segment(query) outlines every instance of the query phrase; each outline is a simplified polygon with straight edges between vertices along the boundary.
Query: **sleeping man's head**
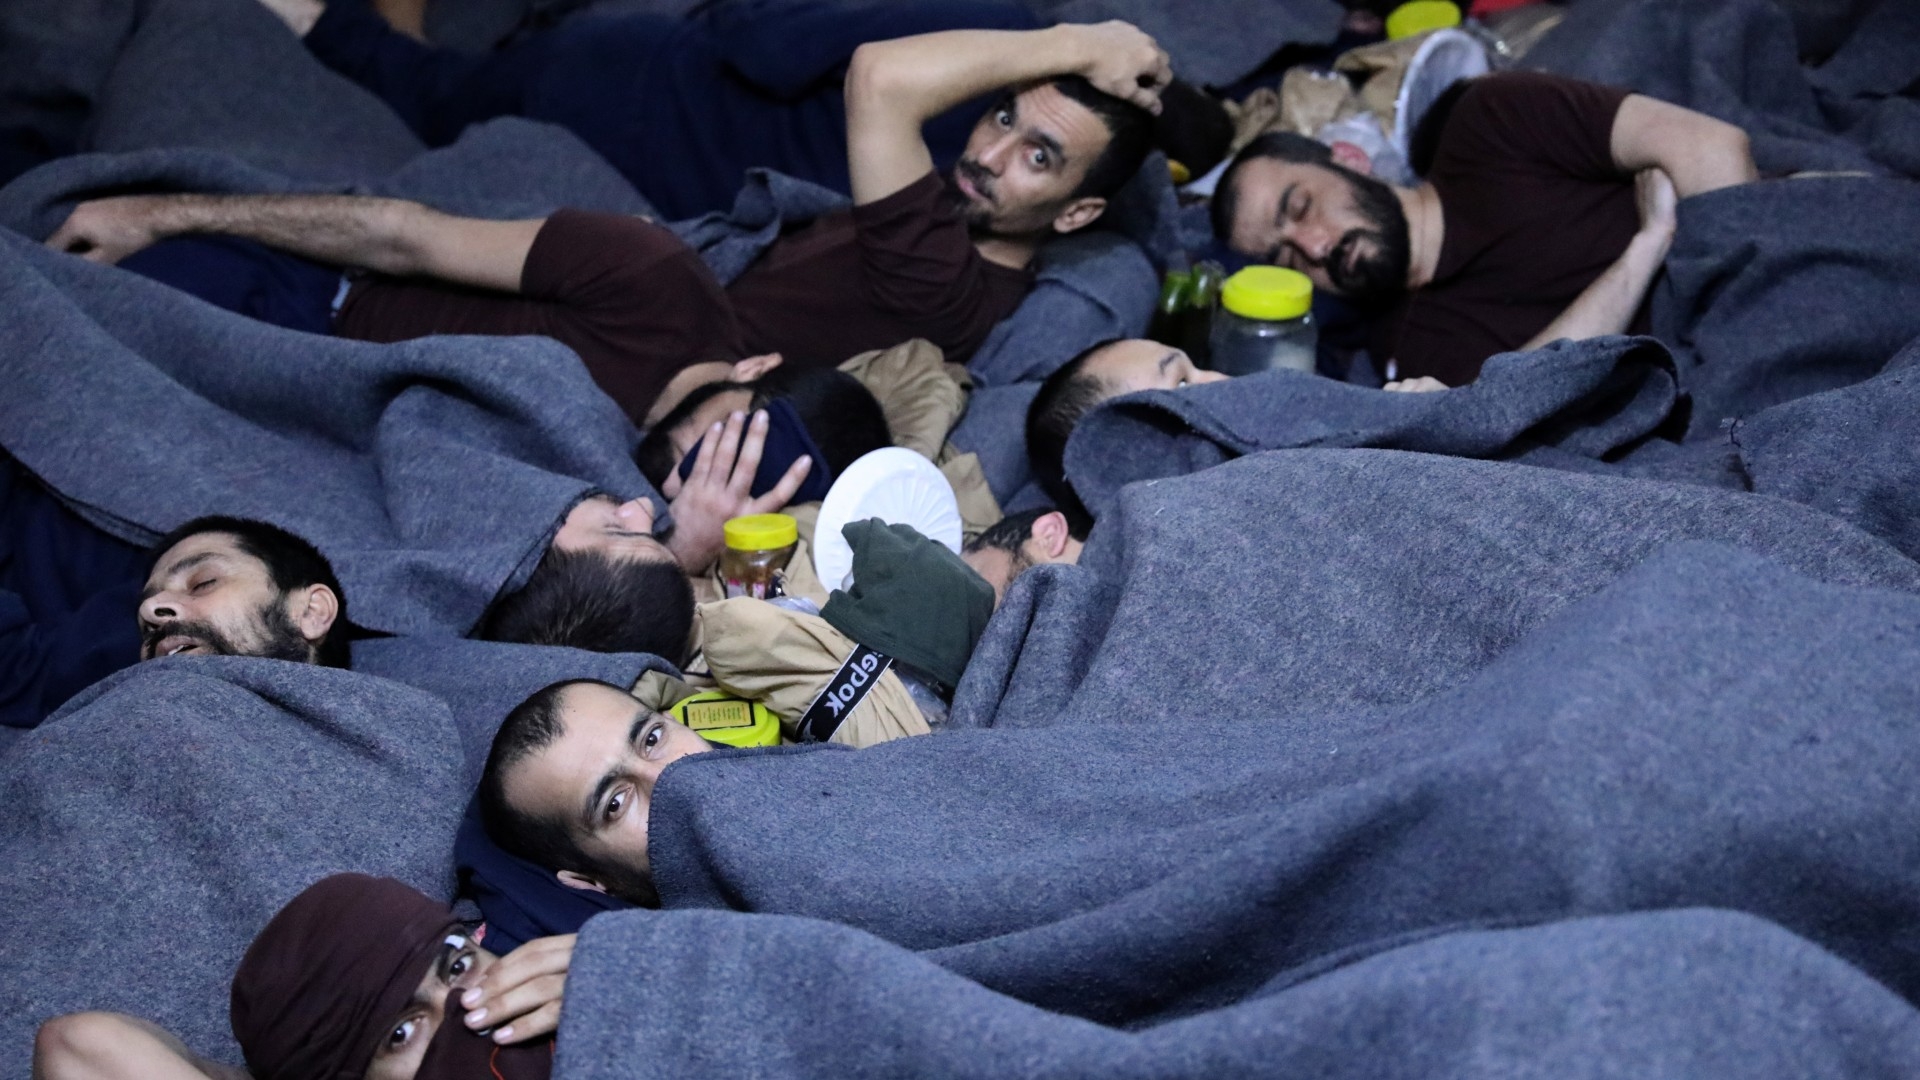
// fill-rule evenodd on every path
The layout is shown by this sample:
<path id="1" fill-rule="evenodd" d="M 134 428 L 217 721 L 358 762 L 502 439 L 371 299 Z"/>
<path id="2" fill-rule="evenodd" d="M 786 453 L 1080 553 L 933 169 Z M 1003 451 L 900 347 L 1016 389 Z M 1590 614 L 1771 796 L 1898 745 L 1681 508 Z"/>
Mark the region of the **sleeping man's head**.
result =
<path id="1" fill-rule="evenodd" d="M 637 904 L 657 904 L 648 860 L 648 826 L 653 790 L 665 768 L 680 758 L 711 749 L 695 732 L 661 714 L 652 712 L 616 685 L 577 679 L 543 688 L 513 710 L 497 733 L 479 787 L 480 810 L 489 835 L 505 851 L 550 869 L 568 886 L 605 892 Z"/>
<path id="2" fill-rule="evenodd" d="M 138 608 L 142 661 L 173 655 L 242 655 L 344 667 L 348 658 L 344 593 L 328 561 L 313 545 L 283 529 L 260 521 L 217 516 L 197 518 L 172 531 L 155 546 L 156 555 Z"/>
<path id="3" fill-rule="evenodd" d="M 1083 416 L 1103 401 L 1129 393 L 1155 389 L 1176 389 L 1228 379 L 1227 374 L 1199 369 L 1182 350 L 1147 339 L 1108 340 L 1088 348 L 1052 373 L 1043 383 L 1027 413 L 1025 432 L 1028 452 L 1036 479 L 1072 525 L 1074 536 L 1083 539 L 1092 522 L 1064 477 L 1064 455 L 1068 438 Z"/>
<path id="4" fill-rule="evenodd" d="M 684 572 L 671 551 L 653 535 L 655 510 L 652 501 L 644 496 L 623 502 L 598 494 L 573 506 L 526 584 L 494 601 L 479 631 L 486 640 L 565 646 L 600 652 L 653 654 L 677 664 L 684 659 L 693 615 L 693 594 Z"/>
<path id="5" fill-rule="evenodd" d="M 1036 509 L 1009 515 L 966 544 L 962 559 L 994 587 L 996 607 L 1019 576 L 1038 564 L 1077 564 L 1084 544 L 1073 537 L 1065 515 L 1052 509 Z"/>

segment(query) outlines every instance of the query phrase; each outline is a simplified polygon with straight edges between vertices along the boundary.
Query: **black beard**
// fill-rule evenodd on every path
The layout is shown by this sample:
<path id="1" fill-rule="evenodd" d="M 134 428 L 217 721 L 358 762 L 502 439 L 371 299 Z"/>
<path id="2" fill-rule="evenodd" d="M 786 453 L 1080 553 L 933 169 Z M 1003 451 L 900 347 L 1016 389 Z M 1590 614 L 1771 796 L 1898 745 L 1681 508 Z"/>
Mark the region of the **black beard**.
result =
<path id="1" fill-rule="evenodd" d="M 252 650 L 245 650 L 211 624 L 203 621 L 174 620 L 144 629 L 142 637 L 142 653 L 152 658 L 151 649 L 165 638 L 178 635 L 192 638 L 203 647 L 202 655 L 253 656 L 304 663 L 313 661 L 311 646 L 285 611 L 283 598 L 263 606 L 256 614 L 261 631 L 261 646 Z"/>
<path id="2" fill-rule="evenodd" d="M 1324 267 L 1329 280 L 1338 293 L 1363 307 L 1384 307 L 1405 293 L 1410 254 L 1409 228 L 1404 211 L 1390 187 L 1380 181 L 1356 173 L 1346 172 L 1358 209 L 1369 225 L 1348 231 L 1329 254 Z M 1369 240 L 1375 249 L 1371 255 L 1360 258 L 1348 270 L 1348 258 L 1356 244 Z"/>

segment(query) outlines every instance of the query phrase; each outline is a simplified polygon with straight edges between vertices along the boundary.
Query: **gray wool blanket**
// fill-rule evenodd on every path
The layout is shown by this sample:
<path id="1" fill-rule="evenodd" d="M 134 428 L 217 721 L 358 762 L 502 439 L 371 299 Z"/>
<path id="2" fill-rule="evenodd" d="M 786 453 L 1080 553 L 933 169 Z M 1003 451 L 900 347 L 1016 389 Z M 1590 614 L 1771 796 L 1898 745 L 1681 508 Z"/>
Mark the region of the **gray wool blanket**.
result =
<path id="1" fill-rule="evenodd" d="M 1097 518 L 1111 508 L 1125 484 L 1191 473 L 1248 454 L 1278 449 L 1367 447 L 1494 459 L 1546 445 L 1598 463 L 1671 426 L 1679 398 L 1670 354 L 1652 339 L 1612 337 L 1576 342 L 1560 341 L 1538 350 L 1494 356 L 1471 385 L 1436 393 L 1385 392 L 1291 371 L 1270 372 L 1172 391 L 1148 391 L 1113 399 L 1093 409 L 1076 427 L 1065 452 L 1065 472 L 1076 493 Z"/>
<path id="2" fill-rule="evenodd" d="M 1453 930 L 1362 951 L 1252 992 L 1238 1002 L 1150 1026 L 1124 1030 L 1046 1011 L 984 988 L 924 958 L 848 928 L 804 919 L 695 912 L 602 915 L 586 926 L 574 955 L 554 1074 L 563 1080 L 912 1076 L 938 1080 L 997 1077 L 1165 1080 L 1308 1076 L 1333 1080 L 1481 1080 L 1492 1076 L 1608 1080 L 1659 1076 L 1733 1080 L 1911 1077 L 1920 1045 L 1920 1013 L 1858 970 L 1769 922 L 1727 911 L 1691 910 L 1572 920 L 1518 928 Z"/>
<path id="3" fill-rule="evenodd" d="M 1228 629 L 1134 657 L 1132 699 L 1090 676 L 1047 727 L 954 732 L 857 751 L 811 748 L 701 755 L 671 765 L 653 791 L 648 853 L 664 906 L 798 916 L 842 924 L 908 950 L 979 986 L 1044 1010 L 1115 1026 L 1138 1027 L 1234 1005 L 1290 974 L 1417 933 L 1494 920 L 1536 921 L 1694 906 L 1731 907 L 1771 920 L 1833 952 L 1912 1001 L 1920 993 L 1920 792 L 1908 780 L 1919 731 L 1920 598 L 1909 592 L 1822 581 L 1719 543 L 1667 545 L 1586 598 L 1569 604 L 1454 686 L 1406 704 L 1375 700 L 1301 710 L 1277 707 L 1300 649 L 1283 634 L 1251 633 L 1240 613 L 1218 605 L 1203 611 Z M 816 989 L 796 996 L 820 1026 L 808 1051 L 845 1066 L 832 1047 L 861 1045 L 833 1026 L 874 1012 L 906 1023 L 915 1011 L 838 1006 L 825 989 L 893 965 L 868 949 L 825 969 L 792 965 L 772 946 L 759 956 Z M 645 979 L 719 1015 L 733 999 L 647 967 Z M 1246 592 L 1242 606 L 1293 602 L 1285 592 Z M 1418 654 L 1426 627 L 1409 624 L 1400 644 Z M 907 979 L 875 1000 L 912 997 Z M 1321 605 L 1316 618 L 1333 624 L 1343 612 Z"/>
<path id="4" fill-rule="evenodd" d="M 1750 416 L 1766 407 L 1869 378 L 1900 348 L 1920 336 L 1920 244 L 1920 180 L 1831 177 L 1767 181 L 1725 189 L 1681 201 L 1676 237 L 1650 296 L 1653 335 L 1673 346 L 1683 385 L 1695 402 L 1691 437 L 1715 437 L 1723 419 Z"/>
<path id="5" fill-rule="evenodd" d="M 1866 17 L 1851 19 L 1846 44 L 1818 70 L 1802 66 L 1793 21 L 1785 5 L 1763 0 L 1579 0 L 1562 23 L 1545 35 L 1522 59 L 1526 67 L 1619 86 L 1712 115 L 1744 128 L 1751 138 L 1756 162 L 1765 174 L 1805 170 L 1862 170 L 1920 175 L 1920 101 L 1898 95 L 1920 72 L 1912 36 L 1919 25 L 1905 0 L 1883 0 L 1850 6 Z"/>
<path id="6" fill-rule="evenodd" d="M 34 1027 L 51 1016 L 88 1009 L 120 1010 L 158 1022 L 210 1058 L 238 1063 L 227 1022 L 227 983 L 246 946 L 271 915 L 308 884 L 332 872 L 355 870 L 396 877 L 434 897 L 448 898 L 453 884 L 452 841 L 469 788 L 453 718 L 441 700 L 395 683 L 341 670 L 252 658 L 182 657 L 142 663 L 95 684 L 0 756 L 0 978 L 0 1075 L 25 1078 Z"/>
<path id="7" fill-rule="evenodd" d="M 156 283 L 0 235 L 0 385 L 0 443 L 93 523 L 125 539 L 142 543 L 198 514 L 223 513 L 267 519 L 310 539 L 331 559 L 347 591 L 351 619 L 363 627 L 392 632 L 466 634 L 498 593 L 525 581 L 567 510 L 595 488 L 627 499 L 650 490 L 628 456 L 635 434 L 616 406 L 594 386 L 574 354 L 544 339 L 443 337 L 382 346 L 290 332 L 219 310 Z"/>
<path id="8" fill-rule="evenodd" d="M 1253 455 L 1191 475 L 1129 486 L 1093 531 L 1079 565 L 1037 567 L 1017 581 L 981 639 L 955 696 L 950 722 L 959 727 L 1134 723 L 1162 715 L 1175 702 L 1183 715 L 1249 715 L 1305 721 L 1330 709 L 1416 702 L 1452 689 L 1574 600 L 1598 591 L 1665 542 L 1713 540 L 1759 552 L 1820 580 L 1908 589 L 1920 587 L 1920 569 L 1884 542 L 1826 514 L 1772 498 L 1688 484 L 1576 474 L 1518 465 L 1381 450 L 1297 450 Z"/>
<path id="9" fill-rule="evenodd" d="M 477 783 L 495 734 L 508 712 L 537 690 L 563 680 L 590 678 L 630 688 L 648 670 L 678 675 L 676 668 L 654 655 L 599 653 L 559 646 L 541 646 L 450 637 L 410 635 L 354 641 L 351 664 L 355 671 L 388 679 L 430 693 L 448 704 L 467 759 L 469 785 Z"/>

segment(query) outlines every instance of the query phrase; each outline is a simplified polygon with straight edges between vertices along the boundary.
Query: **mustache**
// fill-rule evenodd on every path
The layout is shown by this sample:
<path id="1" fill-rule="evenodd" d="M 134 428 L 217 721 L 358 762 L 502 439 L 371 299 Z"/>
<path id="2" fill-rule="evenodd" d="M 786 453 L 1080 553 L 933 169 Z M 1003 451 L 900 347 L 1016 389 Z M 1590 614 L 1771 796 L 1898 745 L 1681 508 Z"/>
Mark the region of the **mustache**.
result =
<path id="1" fill-rule="evenodd" d="M 954 172 L 956 176 L 963 176 L 979 195 L 989 202 L 998 202 L 994 190 L 995 178 L 985 167 L 974 161 L 963 158 L 955 163 Z"/>
<path id="2" fill-rule="evenodd" d="M 229 654 L 233 651 L 224 636 L 209 623 L 201 621 L 172 620 L 167 622 L 144 627 L 141 636 L 141 653 L 143 657 L 152 658 L 155 647 L 166 638 L 173 636 L 188 637 L 198 642 L 214 653 Z"/>

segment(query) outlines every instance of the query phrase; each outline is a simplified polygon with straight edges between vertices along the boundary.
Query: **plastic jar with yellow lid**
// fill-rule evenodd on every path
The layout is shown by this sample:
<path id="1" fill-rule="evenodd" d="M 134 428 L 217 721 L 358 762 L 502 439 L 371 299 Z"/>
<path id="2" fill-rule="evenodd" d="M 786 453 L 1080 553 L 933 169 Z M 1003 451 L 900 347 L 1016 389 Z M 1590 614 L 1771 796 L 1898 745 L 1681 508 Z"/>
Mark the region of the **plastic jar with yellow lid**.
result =
<path id="1" fill-rule="evenodd" d="M 1219 292 L 1220 311 L 1215 312 L 1210 329 L 1208 367 L 1236 377 L 1274 369 L 1291 369 L 1311 373 L 1316 369 L 1317 332 L 1311 316 L 1312 284 L 1306 275 L 1288 268 L 1262 265 L 1245 268 L 1228 277 Z"/>
<path id="2" fill-rule="evenodd" d="M 728 598 L 743 596 L 767 600 L 780 595 L 779 577 L 795 552 L 798 538 L 797 521 L 789 515 L 770 513 L 738 517 L 728 520 L 722 528 L 726 546 L 720 561 L 721 574 Z"/>

